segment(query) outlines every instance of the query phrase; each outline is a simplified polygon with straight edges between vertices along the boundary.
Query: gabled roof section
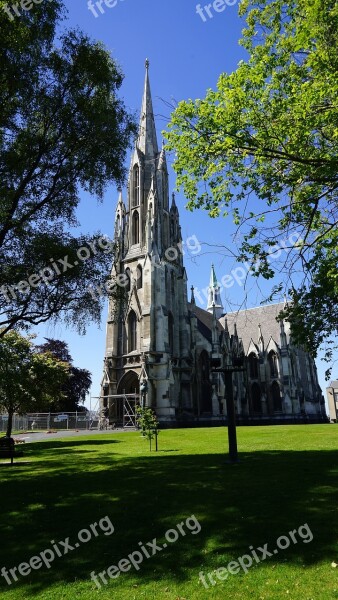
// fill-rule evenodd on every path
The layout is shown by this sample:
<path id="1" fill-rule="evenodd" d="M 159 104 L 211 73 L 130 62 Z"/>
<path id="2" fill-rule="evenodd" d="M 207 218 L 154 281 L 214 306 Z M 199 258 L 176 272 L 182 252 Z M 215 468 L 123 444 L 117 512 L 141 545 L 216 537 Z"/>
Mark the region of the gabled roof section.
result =
<path id="1" fill-rule="evenodd" d="M 190 313 L 194 313 L 197 319 L 197 325 L 200 332 L 207 340 L 211 342 L 212 338 L 213 314 L 212 314 L 197 306 L 188 302 L 188 309 Z M 217 320 L 217 328 L 219 333 L 223 333 L 224 329 L 221 323 Z"/>
<path id="2" fill-rule="evenodd" d="M 276 320 L 277 315 L 284 309 L 284 303 L 277 303 L 231 313 L 226 315 L 230 332 L 231 333 L 235 324 L 237 325 L 238 333 L 243 342 L 245 352 L 247 353 L 250 345 L 251 339 L 256 345 L 259 337 L 259 324 L 261 327 L 261 331 L 266 343 L 270 341 L 270 337 L 275 341 L 277 345 L 280 345 L 280 324 Z M 224 321 L 224 316 L 219 320 L 223 326 Z"/>

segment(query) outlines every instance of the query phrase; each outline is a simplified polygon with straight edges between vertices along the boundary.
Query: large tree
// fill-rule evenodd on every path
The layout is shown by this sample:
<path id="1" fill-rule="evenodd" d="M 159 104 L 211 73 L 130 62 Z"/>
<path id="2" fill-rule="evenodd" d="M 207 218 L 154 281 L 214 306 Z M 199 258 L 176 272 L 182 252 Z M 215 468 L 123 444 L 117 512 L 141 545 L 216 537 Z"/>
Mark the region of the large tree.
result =
<path id="1" fill-rule="evenodd" d="M 84 331 L 88 319 L 98 319 L 100 314 L 100 296 L 91 293 L 89 286 L 97 287 L 107 279 L 115 247 L 103 241 L 99 232 L 91 236 L 72 233 L 78 224 L 76 214 L 82 189 L 101 199 L 108 183 L 121 183 L 125 176 L 125 155 L 136 129 L 133 116 L 129 115 L 119 93 L 123 78 L 120 68 L 105 48 L 79 31 L 64 31 L 58 38 L 55 33 L 65 12 L 61 0 L 50 0 L 21 13 L 20 17 L 11 18 L 4 9 L 5 2 L 0 1 L 0 101 L 1 105 L 0 126 L 0 324 L 3 335 L 14 327 L 28 327 L 61 315 Z"/>
<path id="2" fill-rule="evenodd" d="M 286 288 L 294 300 L 287 312 L 293 328 L 294 339 L 313 352 L 338 329 L 338 280 L 337 276 L 338 238 L 338 5 L 335 0 L 242 0 L 239 10 L 246 22 L 241 43 L 248 53 L 248 59 L 241 61 L 234 73 L 221 75 L 215 90 L 208 90 L 205 98 L 180 102 L 173 113 L 167 134 L 168 148 L 176 153 L 174 167 L 178 175 L 178 187 L 182 186 L 187 197 L 189 209 L 204 208 L 212 217 L 231 214 L 241 236 L 239 244 L 231 248 L 238 260 L 250 262 L 254 274 L 270 278 L 276 275 L 276 264 L 269 259 L 279 238 L 297 232 L 301 239 L 296 249 L 290 246 L 287 260 L 276 282 L 276 291 Z"/>
<path id="3" fill-rule="evenodd" d="M 24 337 L 15 331 L 11 331 L 1 337 L 0 342 L 0 408 L 6 410 L 8 414 L 7 430 L 6 435 L 10 438 L 12 430 L 13 415 L 17 412 L 22 414 L 28 411 L 37 411 L 52 401 L 55 394 L 59 394 L 61 387 L 69 376 L 69 366 L 67 362 L 58 360 L 49 352 L 41 353 L 36 350 L 32 341 L 32 336 Z"/>
<path id="4" fill-rule="evenodd" d="M 87 369 L 82 369 L 73 365 L 73 360 L 69 352 L 68 346 L 66 342 L 49 338 L 45 338 L 45 343 L 37 346 L 37 351 L 44 354 L 48 353 L 58 360 L 67 363 L 69 368 L 67 377 L 60 388 L 59 393 L 55 395 L 52 402 L 49 406 L 49 410 L 56 412 L 61 411 L 69 412 L 85 410 L 83 406 L 84 401 L 92 383 L 91 374 Z"/>

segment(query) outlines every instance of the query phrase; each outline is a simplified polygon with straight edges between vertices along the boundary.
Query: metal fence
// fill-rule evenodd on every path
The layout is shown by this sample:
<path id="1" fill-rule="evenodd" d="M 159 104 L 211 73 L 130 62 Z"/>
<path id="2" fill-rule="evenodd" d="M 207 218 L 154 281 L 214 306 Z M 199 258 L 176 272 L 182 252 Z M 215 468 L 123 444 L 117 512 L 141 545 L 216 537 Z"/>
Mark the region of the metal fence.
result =
<path id="1" fill-rule="evenodd" d="M 91 413 L 76 412 L 62 413 L 28 413 L 22 416 L 14 414 L 12 431 L 66 430 L 84 430 L 97 429 L 99 424 L 99 417 L 98 413 L 92 411 Z M 0 432 L 5 432 L 7 428 L 8 415 L 2 414 L 0 417 Z"/>
<path id="2" fill-rule="evenodd" d="M 28 427 L 28 420 L 27 416 L 22 416 L 14 415 L 13 418 L 13 428 L 12 426 L 13 431 L 26 431 Z M 8 415 L 3 414 L 1 415 L 0 416 L 0 432 L 6 432 L 7 428 L 8 419 Z"/>

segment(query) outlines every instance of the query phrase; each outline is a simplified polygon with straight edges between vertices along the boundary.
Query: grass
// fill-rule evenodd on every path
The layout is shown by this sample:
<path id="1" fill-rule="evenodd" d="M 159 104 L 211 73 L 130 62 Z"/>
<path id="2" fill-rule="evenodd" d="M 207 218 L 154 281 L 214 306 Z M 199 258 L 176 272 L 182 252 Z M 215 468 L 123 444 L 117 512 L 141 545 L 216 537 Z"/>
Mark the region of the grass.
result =
<path id="1" fill-rule="evenodd" d="M 1 466 L 1 566 L 12 568 L 51 547 L 51 540 L 60 541 L 69 537 L 71 545 L 79 531 L 107 515 L 116 529 L 110 537 L 102 534 L 53 562 L 50 569 L 43 567 L 9 586 L 0 577 L 0 597 L 9 600 L 94 600 L 134 600 L 221 599 L 228 597 L 237 600 L 330 600 L 338 598 L 338 569 L 331 568 L 331 562 L 338 558 L 338 428 L 333 425 L 258 427 L 237 429 L 241 463 L 234 466 L 226 464 L 227 431 L 223 428 L 161 431 L 159 438 L 159 453 L 149 453 L 148 444 L 136 433 L 95 435 L 78 438 L 53 439 L 24 446 L 25 456 L 13 467 Z M 89 574 L 105 570 L 138 549 L 138 541 L 145 543 L 156 537 L 163 546 L 164 533 L 193 514 L 203 528 L 196 536 L 189 531 L 165 549 L 143 562 L 139 571 L 132 569 L 98 590 Z M 314 540 L 305 544 L 300 537 L 298 543 L 254 566 L 245 575 L 242 571 L 206 589 L 199 580 L 199 572 L 211 572 L 250 552 L 249 546 L 276 548 L 276 539 L 307 522 Z"/>

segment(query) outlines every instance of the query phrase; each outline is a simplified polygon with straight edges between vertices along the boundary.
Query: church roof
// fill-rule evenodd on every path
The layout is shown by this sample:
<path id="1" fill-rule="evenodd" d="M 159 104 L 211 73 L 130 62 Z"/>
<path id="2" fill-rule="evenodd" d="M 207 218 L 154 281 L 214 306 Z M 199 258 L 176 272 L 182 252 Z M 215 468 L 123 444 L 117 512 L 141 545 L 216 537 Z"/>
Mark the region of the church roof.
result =
<path id="1" fill-rule="evenodd" d="M 205 337 L 211 342 L 211 334 L 213 322 L 213 315 L 205 310 L 193 304 L 188 303 L 188 308 L 191 313 L 194 313 L 197 319 L 197 325 L 200 332 Z M 221 332 L 224 330 L 223 326 L 218 320 L 217 325 L 218 331 Z"/>
<path id="2" fill-rule="evenodd" d="M 280 324 L 276 320 L 277 316 L 285 306 L 284 303 L 276 303 L 249 309 L 243 310 L 227 314 L 225 317 L 221 317 L 220 322 L 224 328 L 225 322 L 225 318 L 227 319 L 230 336 L 233 332 L 235 323 L 237 325 L 238 337 L 242 339 L 245 353 L 248 350 L 251 339 L 257 345 L 259 337 L 259 324 L 261 327 L 262 334 L 264 341 L 265 347 L 267 346 L 271 337 L 278 345 L 280 342 Z"/>

